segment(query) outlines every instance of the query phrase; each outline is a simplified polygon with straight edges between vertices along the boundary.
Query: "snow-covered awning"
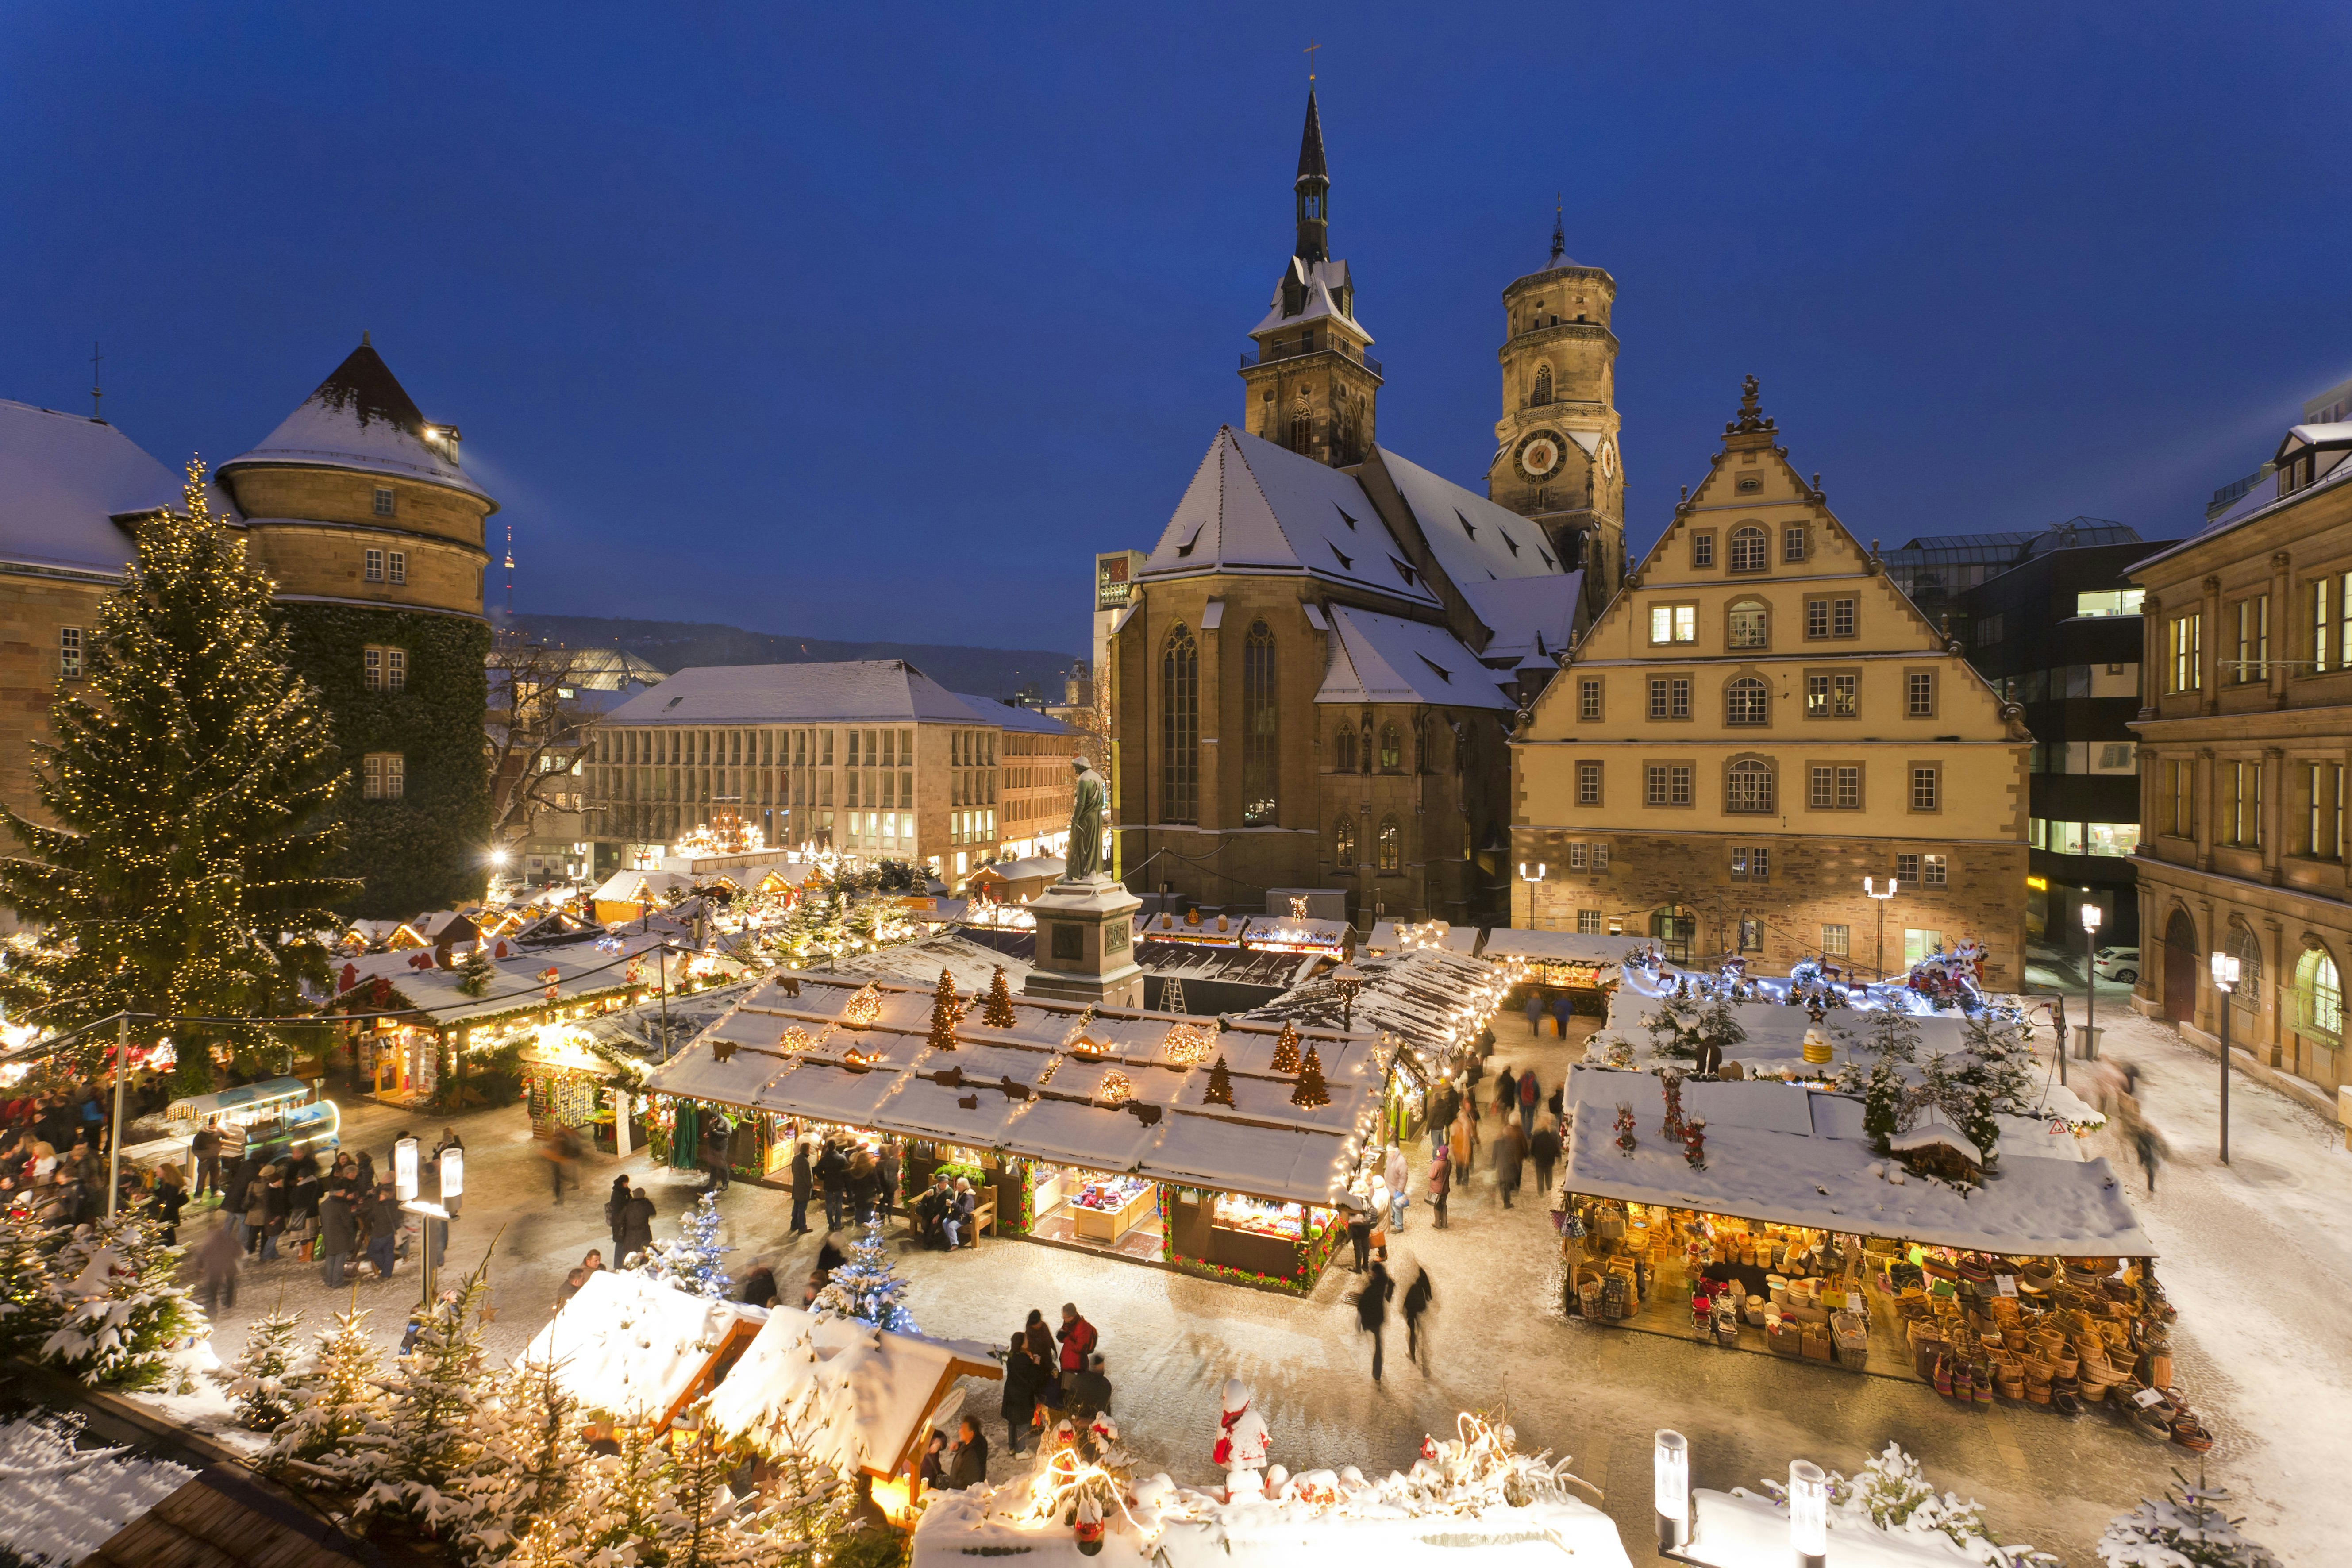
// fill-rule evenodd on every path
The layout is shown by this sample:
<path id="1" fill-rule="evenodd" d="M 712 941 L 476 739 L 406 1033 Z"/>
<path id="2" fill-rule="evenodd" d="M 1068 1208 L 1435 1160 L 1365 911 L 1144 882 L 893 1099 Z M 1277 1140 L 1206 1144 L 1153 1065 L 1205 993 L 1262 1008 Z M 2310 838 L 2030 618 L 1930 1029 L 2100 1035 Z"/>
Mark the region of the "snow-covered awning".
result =
<path id="1" fill-rule="evenodd" d="M 1847 1097 L 1789 1083 L 1685 1081 L 1682 1091 L 1685 1114 L 1705 1120 L 1705 1169 L 1694 1169 L 1663 1132 L 1663 1085 L 1657 1074 L 1580 1066 L 1570 1072 L 1563 1104 L 1569 1115 L 1563 1184 L 1568 1192 L 1809 1227 L 2015 1256 L 2147 1257 L 2156 1252 L 2106 1161 L 2034 1158 L 2001 1161 L 1980 1187 L 1965 1188 L 1915 1175 L 1875 1152 L 1862 1129 L 1860 1102 Z M 1636 1122 L 1635 1147 L 1630 1156 L 1617 1147 L 1614 1122 L 1620 1104 L 1631 1104 Z"/>
<path id="2" fill-rule="evenodd" d="M 770 1453 L 796 1451 L 846 1474 L 889 1476 L 908 1468 L 930 1417 L 957 1380 L 967 1375 L 1002 1379 L 989 1345 L 882 1331 L 860 1321 L 778 1306 L 712 1395 L 706 1415 L 716 1429 Z"/>
<path id="3" fill-rule="evenodd" d="M 1424 1077 L 1445 1068 L 1452 1054 L 1474 1039 L 1498 1005 L 1509 981 L 1483 962 L 1439 948 L 1419 948 L 1381 958 L 1365 958 L 1356 967 L 1365 979 L 1351 1009 L 1343 1003 L 1328 972 L 1314 976 L 1246 1016 L 1251 1021 L 1294 1021 L 1306 1027 L 1336 1029 L 1349 1019 L 1358 1029 L 1369 1027 L 1394 1037 L 1412 1051 Z"/>
<path id="4" fill-rule="evenodd" d="M 763 1308 L 706 1299 L 665 1284 L 640 1271 L 596 1270 L 517 1359 L 516 1366 L 540 1361 L 553 1364 L 555 1379 L 586 1408 L 626 1424 L 666 1423 L 676 1415 L 730 1343 L 751 1341 L 769 1315 Z"/>
<path id="5" fill-rule="evenodd" d="M 1491 962 L 1517 962 L 1530 964 L 1570 964 L 1591 966 L 1600 985 L 1614 985 L 1620 978 L 1619 962 L 1629 946 L 1626 937 L 1498 927 L 1488 930 L 1480 955 Z"/>
<path id="6" fill-rule="evenodd" d="M 1329 1205 L 1343 1193 L 1378 1113 L 1398 1045 L 1394 1036 L 1334 1027 L 1302 1028 L 1298 1050 L 1313 1047 L 1327 1087 L 1323 1105 L 1293 1104 L 1297 1076 L 1273 1068 L 1282 1025 L 1012 999 L 1013 1024 L 1001 1029 L 985 1023 L 985 999 L 964 991 L 952 1048 L 931 1046 L 932 988 L 790 972 L 764 981 L 649 1080 L 649 1090 L 738 1107 L 1286 1202 Z M 1232 1105 L 1206 1100 L 1212 1065 L 1222 1058 L 1230 1072 Z"/>

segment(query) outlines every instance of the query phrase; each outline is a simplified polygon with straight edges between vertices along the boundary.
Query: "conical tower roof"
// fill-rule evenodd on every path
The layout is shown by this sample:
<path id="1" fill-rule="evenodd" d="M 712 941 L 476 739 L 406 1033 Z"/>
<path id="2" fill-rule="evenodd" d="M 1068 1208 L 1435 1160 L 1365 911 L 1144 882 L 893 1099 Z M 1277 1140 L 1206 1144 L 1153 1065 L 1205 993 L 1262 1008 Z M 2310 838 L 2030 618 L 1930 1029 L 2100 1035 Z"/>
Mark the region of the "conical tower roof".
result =
<path id="1" fill-rule="evenodd" d="M 1328 180 L 1328 175 L 1315 91 L 1311 89 L 1307 104 L 1297 178 L 1302 180 L 1312 178 Z"/>
<path id="2" fill-rule="evenodd" d="M 438 484 L 488 500 L 488 496 L 460 469 L 455 437 L 436 438 L 417 406 L 363 334 L 362 342 L 261 445 L 220 466 L 223 476 L 245 467 L 334 468 Z"/>

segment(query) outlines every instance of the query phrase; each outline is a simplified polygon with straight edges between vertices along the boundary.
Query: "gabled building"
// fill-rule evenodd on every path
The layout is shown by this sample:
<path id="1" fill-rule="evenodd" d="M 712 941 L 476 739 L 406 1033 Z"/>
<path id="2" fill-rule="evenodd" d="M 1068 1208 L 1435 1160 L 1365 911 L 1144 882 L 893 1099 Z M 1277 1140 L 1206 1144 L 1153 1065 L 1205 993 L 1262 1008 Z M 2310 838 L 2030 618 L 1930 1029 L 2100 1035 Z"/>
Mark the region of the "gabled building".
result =
<path id="1" fill-rule="evenodd" d="M 1514 739 L 1513 926 L 1653 938 L 1680 959 L 1743 955 L 1769 973 L 1811 956 L 1886 972 L 1972 939 L 1985 945 L 1985 984 L 2011 990 L 2022 980 L 2029 743 L 2020 708 L 1996 691 L 1888 579 L 1878 553 L 1857 541 L 1790 464 L 1750 379 L 1707 474 L 1539 698 Z M 1864 878 L 1898 890 L 1883 903 L 1865 893 Z"/>
<path id="2" fill-rule="evenodd" d="M 1562 258 L 1506 290 L 1505 414 L 1487 496 L 1451 482 L 1377 444 L 1377 398 L 1384 384 L 1349 267 L 1328 250 L 1329 178 L 1317 103 L 1311 93 L 1294 194 L 1297 242 L 1242 363 L 1243 419 L 1220 430 L 1149 556 L 1098 558 L 1097 604 L 1111 595 L 1097 679 L 1110 681 L 1118 868 L 1134 890 L 1212 911 L 1258 912 L 1304 889 L 1344 889 L 1351 915 L 1465 920 L 1503 907 L 1507 717 L 1548 676 L 1579 623 L 1584 560 L 1610 577 L 1623 548 L 1606 317 L 1614 282 Z M 1608 466 L 1597 489 L 1586 468 Z"/>

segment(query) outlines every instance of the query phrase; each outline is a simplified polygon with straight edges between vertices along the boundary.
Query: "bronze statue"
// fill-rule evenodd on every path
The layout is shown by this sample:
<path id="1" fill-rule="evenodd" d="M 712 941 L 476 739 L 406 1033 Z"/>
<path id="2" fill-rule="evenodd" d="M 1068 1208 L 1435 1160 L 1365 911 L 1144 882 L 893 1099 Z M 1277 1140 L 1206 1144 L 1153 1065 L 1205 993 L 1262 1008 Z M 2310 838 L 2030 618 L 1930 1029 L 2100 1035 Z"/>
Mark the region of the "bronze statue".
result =
<path id="1" fill-rule="evenodd" d="M 1093 769 L 1088 758 L 1081 756 L 1072 760 L 1076 777 L 1063 880 L 1079 881 L 1095 879 L 1108 875 L 1108 815 L 1106 780 Z"/>

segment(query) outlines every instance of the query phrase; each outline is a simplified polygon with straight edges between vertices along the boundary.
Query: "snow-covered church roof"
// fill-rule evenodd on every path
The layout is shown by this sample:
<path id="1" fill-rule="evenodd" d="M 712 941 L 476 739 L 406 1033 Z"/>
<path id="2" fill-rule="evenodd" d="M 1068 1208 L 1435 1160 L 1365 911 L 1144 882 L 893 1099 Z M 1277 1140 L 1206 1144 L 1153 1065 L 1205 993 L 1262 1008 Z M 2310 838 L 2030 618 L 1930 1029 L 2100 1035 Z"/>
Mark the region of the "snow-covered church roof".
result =
<path id="1" fill-rule="evenodd" d="M 284 466 L 341 468 L 442 485 L 488 500 L 487 493 L 460 469 L 455 434 L 432 426 L 364 335 L 362 342 L 268 438 L 254 448 L 220 466 L 224 474 L 244 467 Z"/>
<path id="2" fill-rule="evenodd" d="M 1365 345 L 1375 341 L 1350 314 L 1340 309 L 1337 295 L 1349 285 L 1349 267 L 1344 260 L 1329 259 L 1309 262 L 1293 256 L 1286 264 L 1285 279 L 1276 286 L 1268 314 L 1251 331 L 1252 337 L 1327 319 L 1341 320 Z M 1294 286 L 1303 289 L 1302 310 L 1286 315 L 1283 309 L 1287 289 Z"/>
<path id="3" fill-rule="evenodd" d="M 1331 628 L 1325 679 L 1315 699 L 1318 704 L 1411 703 L 1507 710 L 1513 708 L 1496 683 L 1498 678 L 1444 627 L 1335 605 L 1328 613 Z"/>

